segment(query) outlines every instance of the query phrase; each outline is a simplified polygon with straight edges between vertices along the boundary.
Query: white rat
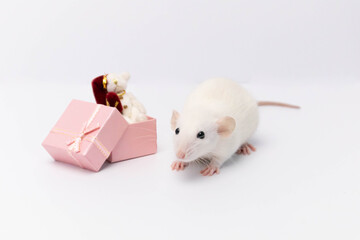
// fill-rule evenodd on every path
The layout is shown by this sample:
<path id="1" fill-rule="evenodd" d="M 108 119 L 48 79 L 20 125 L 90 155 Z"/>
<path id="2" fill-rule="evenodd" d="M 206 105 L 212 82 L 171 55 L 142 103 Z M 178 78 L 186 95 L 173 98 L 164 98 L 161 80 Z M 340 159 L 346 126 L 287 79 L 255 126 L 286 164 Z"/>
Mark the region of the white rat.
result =
<path id="1" fill-rule="evenodd" d="M 258 102 L 242 87 L 232 80 L 220 78 L 208 80 L 199 85 L 190 95 L 187 99 L 181 114 L 174 110 L 171 121 L 171 127 L 174 131 L 174 144 L 176 156 L 179 160 L 173 162 L 171 166 L 173 170 L 182 170 L 192 161 L 208 162 L 208 165 L 200 173 L 205 176 L 210 176 L 216 173 L 218 174 L 220 166 L 235 153 L 242 154 L 250 154 L 250 150 L 255 151 L 255 148 L 247 142 L 257 128 L 259 119 L 258 106 L 269 105 L 297 108 L 296 106 L 281 103 L 269 102 Z"/>
<path id="2" fill-rule="evenodd" d="M 118 74 L 111 73 L 107 75 L 107 83 L 106 88 L 108 92 L 115 92 L 119 96 L 123 109 L 122 113 L 125 119 L 130 123 L 145 121 L 147 119 L 146 112 L 144 107 L 135 97 L 132 93 L 126 92 L 127 84 L 131 75 L 125 71 L 124 73 Z"/>

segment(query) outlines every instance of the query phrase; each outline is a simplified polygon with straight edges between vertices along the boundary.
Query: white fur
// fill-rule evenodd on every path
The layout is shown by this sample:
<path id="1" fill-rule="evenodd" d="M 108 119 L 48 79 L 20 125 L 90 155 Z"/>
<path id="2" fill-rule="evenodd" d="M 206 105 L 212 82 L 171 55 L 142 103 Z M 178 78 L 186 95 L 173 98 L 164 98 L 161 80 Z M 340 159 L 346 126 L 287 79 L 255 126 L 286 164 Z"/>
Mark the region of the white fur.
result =
<path id="1" fill-rule="evenodd" d="M 107 82 L 107 91 L 110 92 L 120 93 L 121 91 L 126 90 L 128 81 L 130 77 L 129 73 L 125 73 L 119 74 L 111 73 L 107 75 L 108 84 Z"/>
<path id="2" fill-rule="evenodd" d="M 126 120 L 130 123 L 145 121 L 147 119 L 145 107 L 135 98 L 135 96 L 131 93 L 126 92 L 123 96 L 123 99 L 121 99 L 121 103 L 123 107 L 126 105 L 127 107 L 126 109 L 124 108 L 122 114 Z M 107 75 L 107 81 L 108 79 L 107 88 L 107 92 L 114 92 L 118 94 L 125 90 L 126 90 L 128 81 L 130 77 L 130 74 L 125 72 L 126 73 L 116 74 L 112 73 Z"/>
<path id="3" fill-rule="evenodd" d="M 173 129 L 179 128 L 180 132 L 177 136 L 174 132 L 174 144 L 176 152 L 181 151 L 185 153 L 185 158 L 180 160 L 186 162 L 190 162 L 200 158 L 210 159 L 212 164 L 220 166 L 235 153 L 240 146 L 245 143 L 256 130 L 258 123 L 258 110 L 257 101 L 243 88 L 235 82 L 227 79 L 218 78 L 208 80 L 199 85 L 190 95 L 186 101 L 182 112 L 177 119 L 175 113 L 173 121 Z M 235 128 L 229 136 L 220 136 L 218 132 L 219 124 L 224 117 L 230 117 L 234 119 L 236 123 Z M 197 138 L 197 132 L 202 131 L 206 134 L 204 139 Z"/>

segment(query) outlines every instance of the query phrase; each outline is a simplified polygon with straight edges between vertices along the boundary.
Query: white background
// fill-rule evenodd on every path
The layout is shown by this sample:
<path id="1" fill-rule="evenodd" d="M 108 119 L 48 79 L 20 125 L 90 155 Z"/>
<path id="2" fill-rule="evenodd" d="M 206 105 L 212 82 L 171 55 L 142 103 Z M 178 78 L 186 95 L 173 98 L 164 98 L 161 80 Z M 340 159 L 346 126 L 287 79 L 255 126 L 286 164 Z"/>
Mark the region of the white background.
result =
<path id="1" fill-rule="evenodd" d="M 0 106 L 1 112 L 0 231 L 0 239 L 359 239 L 360 211 L 359 112 L 360 94 L 360 2 L 355 0 L 247 1 L 36 1 L 1 1 L 0 6 Z M 158 120 L 158 154 L 115 164 L 107 164 L 98 174 L 53 161 L 40 144 L 72 98 L 94 102 L 89 81 L 96 76 L 110 72 L 120 72 L 125 70 L 133 74 L 128 87 L 145 105 L 149 114 Z M 202 177 L 198 166 L 191 166 L 182 173 L 170 172 L 170 163 L 174 160 L 169 123 L 172 108 L 180 109 L 187 95 L 196 84 L 208 78 L 217 76 L 229 77 L 244 85 L 260 100 L 278 100 L 302 105 L 301 111 L 267 107 L 261 108 L 261 121 L 258 131 L 250 141 L 259 149 L 251 156 L 231 158 L 221 170 L 220 176 Z"/>

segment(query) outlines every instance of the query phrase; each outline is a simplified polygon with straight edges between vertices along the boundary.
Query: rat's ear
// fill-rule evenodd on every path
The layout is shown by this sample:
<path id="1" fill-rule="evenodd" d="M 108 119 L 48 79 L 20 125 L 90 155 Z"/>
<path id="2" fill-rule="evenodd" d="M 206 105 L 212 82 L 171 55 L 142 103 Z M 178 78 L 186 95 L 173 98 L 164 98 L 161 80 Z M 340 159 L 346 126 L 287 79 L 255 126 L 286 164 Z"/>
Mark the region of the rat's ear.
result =
<path id="1" fill-rule="evenodd" d="M 130 74 L 128 72 L 124 72 L 120 74 L 121 77 L 127 81 L 130 79 Z"/>
<path id="2" fill-rule="evenodd" d="M 175 130 L 177 123 L 178 119 L 180 115 L 176 110 L 173 110 L 171 121 L 171 129 L 174 130 Z"/>
<path id="3" fill-rule="evenodd" d="M 236 123 L 234 119 L 234 118 L 227 116 L 225 117 L 220 119 L 216 122 L 218 126 L 217 131 L 220 136 L 226 137 L 230 135 L 233 131 L 235 129 Z"/>

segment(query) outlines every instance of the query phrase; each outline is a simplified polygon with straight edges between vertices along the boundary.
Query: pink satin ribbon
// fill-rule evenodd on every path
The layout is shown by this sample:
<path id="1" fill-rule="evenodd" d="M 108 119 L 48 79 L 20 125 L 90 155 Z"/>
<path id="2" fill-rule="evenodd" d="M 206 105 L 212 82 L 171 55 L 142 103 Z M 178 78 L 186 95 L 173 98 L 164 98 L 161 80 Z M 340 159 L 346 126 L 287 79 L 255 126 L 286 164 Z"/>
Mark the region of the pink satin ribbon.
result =
<path id="1" fill-rule="evenodd" d="M 91 128 L 89 128 L 89 126 L 93 120 L 95 116 L 99 110 L 99 106 L 97 106 L 97 107 L 92 115 L 88 121 L 84 123 L 83 127 L 82 127 L 81 131 L 77 137 L 67 142 L 68 147 L 69 145 L 69 150 L 77 153 L 80 152 L 80 146 L 82 141 L 85 136 L 99 129 L 100 128 L 100 124 L 98 122 L 97 125 L 95 127 Z"/>

